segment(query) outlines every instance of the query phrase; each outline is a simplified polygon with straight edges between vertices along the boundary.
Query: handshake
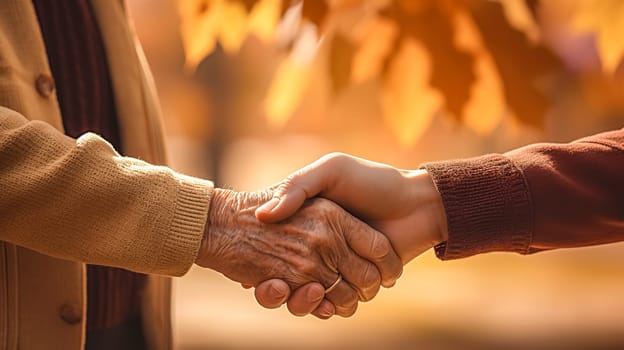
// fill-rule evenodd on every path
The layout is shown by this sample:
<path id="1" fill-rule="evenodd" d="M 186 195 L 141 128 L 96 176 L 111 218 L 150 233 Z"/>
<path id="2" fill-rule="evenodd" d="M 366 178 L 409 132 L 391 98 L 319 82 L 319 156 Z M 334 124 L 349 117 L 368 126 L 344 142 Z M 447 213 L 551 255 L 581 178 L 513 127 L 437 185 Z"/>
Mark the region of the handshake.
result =
<path id="1" fill-rule="evenodd" d="M 216 270 L 247 288 L 255 287 L 256 300 L 266 308 L 276 308 L 286 303 L 291 314 L 301 316 L 311 313 L 320 318 L 326 319 L 336 314 L 345 317 L 353 316 L 360 301 L 368 301 L 375 297 L 381 286 L 392 287 L 401 274 L 403 265 L 430 248 L 446 240 L 447 234 L 445 210 L 440 196 L 427 172 L 423 170 L 406 171 L 343 154 L 330 154 L 292 174 L 275 187 L 259 192 L 238 192 L 216 189 L 212 201 L 203 241 L 196 261 L 198 265 Z"/>

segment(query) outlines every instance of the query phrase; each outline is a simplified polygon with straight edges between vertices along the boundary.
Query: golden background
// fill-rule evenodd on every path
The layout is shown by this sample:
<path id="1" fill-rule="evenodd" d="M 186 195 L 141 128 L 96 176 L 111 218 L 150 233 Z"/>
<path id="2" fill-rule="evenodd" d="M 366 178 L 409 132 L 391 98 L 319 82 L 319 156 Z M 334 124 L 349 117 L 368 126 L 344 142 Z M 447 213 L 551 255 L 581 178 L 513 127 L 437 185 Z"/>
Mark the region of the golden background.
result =
<path id="1" fill-rule="evenodd" d="M 525 257 L 512 254 L 489 254 L 456 261 L 440 262 L 430 252 L 410 263 L 394 289 L 381 290 L 377 298 L 360 306 L 357 314 L 348 319 L 318 320 L 311 316 L 300 318 L 292 316 L 285 309 L 267 310 L 257 305 L 252 292 L 212 271 L 194 268 L 185 276 L 175 280 L 174 325 L 177 348 L 182 349 L 454 349 L 490 348 L 521 349 L 624 349 L 624 244 L 547 252 Z M 183 73 L 184 59 L 176 3 L 170 0 L 129 0 L 129 6 L 139 35 L 154 73 L 164 112 L 170 159 L 174 169 L 187 174 L 217 180 L 217 185 L 242 190 L 252 190 L 271 185 L 298 168 L 331 151 L 341 151 L 404 168 L 413 168 L 423 161 L 474 156 L 489 152 L 502 152 L 536 141 L 569 141 L 577 137 L 622 125 L 622 108 L 616 118 L 590 118 L 577 112 L 591 110 L 578 101 L 578 89 L 564 84 L 559 85 L 544 131 L 521 126 L 506 115 L 490 135 L 484 136 L 437 113 L 420 138 L 408 147 L 398 139 L 381 116 L 380 107 L 370 101 L 375 90 L 373 84 L 361 84 L 331 98 L 327 91 L 327 77 L 315 75 L 299 107 L 284 126 L 277 128 L 268 123 L 261 107 L 272 73 L 276 69 L 275 50 L 250 37 L 237 54 L 215 53 L 204 60 L 194 74 Z"/>

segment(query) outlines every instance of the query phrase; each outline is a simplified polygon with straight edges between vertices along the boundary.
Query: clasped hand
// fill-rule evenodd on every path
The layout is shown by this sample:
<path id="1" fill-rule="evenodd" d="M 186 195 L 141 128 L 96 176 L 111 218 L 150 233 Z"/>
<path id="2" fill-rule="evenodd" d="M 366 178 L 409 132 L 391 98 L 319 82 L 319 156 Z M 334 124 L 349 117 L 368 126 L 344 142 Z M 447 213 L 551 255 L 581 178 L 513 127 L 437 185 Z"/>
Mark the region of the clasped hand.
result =
<path id="1" fill-rule="evenodd" d="M 311 282 L 316 283 L 305 289 L 305 299 L 314 302 L 318 317 L 326 318 L 335 313 L 342 316 L 351 316 L 356 310 L 358 302 L 372 299 L 377 293 L 381 285 L 392 286 L 402 271 L 402 264 L 386 237 L 355 218 L 336 204 L 326 199 L 316 198 L 303 203 L 294 215 L 277 223 L 263 223 L 255 217 L 255 210 L 274 196 L 273 191 L 257 192 L 236 192 L 217 189 L 212 202 L 204 239 L 197 260 L 198 265 L 216 270 L 233 280 L 248 286 L 258 286 L 264 281 L 279 278 L 277 289 L 271 284 L 265 284 L 266 288 L 261 288 L 257 291 L 263 293 L 259 299 L 264 306 L 276 307 L 282 304 L 291 290 L 295 290 Z M 325 289 L 335 282 L 340 274 L 343 280 L 325 296 Z M 286 295 L 279 290 L 286 287 Z M 295 308 L 292 313 L 302 314 Z"/>
<path id="2" fill-rule="evenodd" d="M 257 302 L 268 308 L 278 307 L 286 302 L 291 314 L 300 315 L 311 313 L 320 318 L 328 318 L 335 314 L 346 317 L 354 313 L 359 301 L 368 301 L 376 295 L 381 285 L 388 287 L 393 285 L 402 272 L 402 265 L 434 246 L 447 240 L 446 216 L 441 197 L 428 173 L 423 170 L 407 171 L 343 154 L 330 154 L 294 173 L 272 189 L 262 193 L 240 193 L 218 191 L 211 207 L 209 222 L 198 264 L 218 270 L 247 287 L 255 287 Z M 324 290 L 335 282 L 340 273 L 344 279 L 326 296 Z"/>

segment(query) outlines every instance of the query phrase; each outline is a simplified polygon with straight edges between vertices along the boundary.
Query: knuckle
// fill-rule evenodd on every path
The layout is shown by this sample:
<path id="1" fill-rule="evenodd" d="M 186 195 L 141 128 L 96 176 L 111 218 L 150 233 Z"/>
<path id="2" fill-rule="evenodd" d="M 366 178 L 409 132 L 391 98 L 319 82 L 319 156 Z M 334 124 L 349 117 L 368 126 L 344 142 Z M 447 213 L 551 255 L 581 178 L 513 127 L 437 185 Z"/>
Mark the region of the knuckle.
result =
<path id="1" fill-rule="evenodd" d="M 363 289 L 367 290 L 377 288 L 381 282 L 381 277 L 377 268 L 373 265 L 367 264 L 362 275 L 362 279 Z"/>
<path id="2" fill-rule="evenodd" d="M 342 162 L 348 157 L 345 153 L 339 152 L 332 152 L 322 156 L 319 160 L 319 162 L 324 163 L 337 163 Z"/>
<path id="3" fill-rule="evenodd" d="M 320 233 L 321 234 L 311 235 L 307 240 L 308 249 L 307 256 L 315 255 L 318 257 L 325 267 L 335 265 L 335 260 L 336 252 L 335 243 L 327 235 Z"/>
<path id="4" fill-rule="evenodd" d="M 310 232 L 307 232 L 305 237 L 304 238 L 304 242 L 306 249 L 304 250 L 315 251 L 319 251 L 319 248 L 323 246 L 323 241 L 322 237 L 313 230 L 310 230 Z"/>
<path id="5" fill-rule="evenodd" d="M 339 316 L 347 318 L 353 316 L 357 310 L 358 304 L 356 301 L 354 304 L 348 307 L 342 308 L 341 307 L 338 311 L 338 314 Z"/>
<path id="6" fill-rule="evenodd" d="M 396 267 L 396 269 L 394 269 L 394 273 L 392 274 L 392 278 L 395 280 L 399 279 L 402 275 L 403 271 L 403 267 L 399 262 Z"/>
<path id="7" fill-rule="evenodd" d="M 280 182 L 274 185 L 270 188 L 272 191 L 274 197 L 280 197 L 284 195 L 297 186 L 305 176 L 305 168 L 296 171 L 290 174 Z"/>
<path id="8" fill-rule="evenodd" d="M 378 261 L 383 260 L 389 256 L 392 250 L 392 249 L 387 239 L 379 234 L 377 234 L 371 241 L 370 251 L 373 259 L 375 259 Z"/>
<path id="9" fill-rule="evenodd" d="M 349 308 L 358 303 L 358 293 L 352 288 L 348 282 L 342 281 L 336 289 L 327 295 L 329 299 L 335 306 L 337 310 Z"/>
<path id="10" fill-rule="evenodd" d="M 383 267 L 383 276 L 385 284 L 392 284 L 402 276 L 403 272 L 403 264 L 400 258 L 392 250 L 391 254 L 394 256 L 392 258 L 388 259 L 388 263 L 382 265 Z"/>
<path id="11" fill-rule="evenodd" d="M 322 198 L 316 198 L 312 200 L 318 211 L 326 215 L 335 212 L 336 208 L 336 205 L 332 202 L 326 199 Z"/>
<path id="12" fill-rule="evenodd" d="M 307 260 L 304 260 L 299 264 L 298 269 L 302 275 L 307 276 L 311 276 L 315 274 L 315 272 L 319 270 L 316 264 L 311 261 Z"/>
<path id="13" fill-rule="evenodd" d="M 329 232 L 334 232 L 345 223 L 344 211 L 340 207 L 334 203 L 326 199 L 322 198 L 314 198 L 311 202 L 313 204 L 309 209 L 314 211 L 311 214 L 318 218 L 322 218 L 322 223 L 328 227 L 324 228 L 330 231 Z"/>
<path id="14" fill-rule="evenodd" d="M 358 304 L 359 301 L 357 293 L 353 290 L 343 294 L 336 305 L 338 307 L 341 309 L 348 309 L 353 307 Z"/>
<path id="15" fill-rule="evenodd" d="M 294 172 L 296 173 L 291 174 L 284 179 L 273 188 L 273 193 L 275 197 L 280 197 L 284 195 L 288 190 L 296 181 L 296 179 L 300 176 L 298 172 Z"/>
<path id="16" fill-rule="evenodd" d="M 315 233 L 311 233 L 309 237 L 308 238 L 308 244 L 312 251 L 322 252 L 327 251 L 330 246 L 329 237 L 325 234 L 321 232 L 317 232 Z"/>

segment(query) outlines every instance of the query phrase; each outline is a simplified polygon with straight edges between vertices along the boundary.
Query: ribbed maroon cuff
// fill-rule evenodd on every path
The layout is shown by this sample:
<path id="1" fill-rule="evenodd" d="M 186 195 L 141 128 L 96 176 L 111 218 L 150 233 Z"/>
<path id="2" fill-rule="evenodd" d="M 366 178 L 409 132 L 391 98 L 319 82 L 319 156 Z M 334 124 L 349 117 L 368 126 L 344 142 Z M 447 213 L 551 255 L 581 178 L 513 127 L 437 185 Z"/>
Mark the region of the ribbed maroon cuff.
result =
<path id="1" fill-rule="evenodd" d="M 449 240 L 435 247 L 436 255 L 443 260 L 457 259 L 488 252 L 503 251 L 527 254 L 531 243 L 533 210 L 529 190 L 522 173 L 509 158 L 499 154 L 491 154 L 475 158 L 429 163 L 421 165 L 429 172 L 441 195 L 446 211 Z"/>

